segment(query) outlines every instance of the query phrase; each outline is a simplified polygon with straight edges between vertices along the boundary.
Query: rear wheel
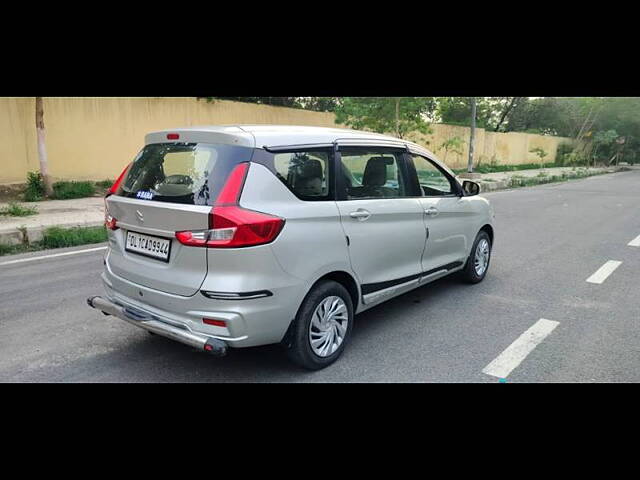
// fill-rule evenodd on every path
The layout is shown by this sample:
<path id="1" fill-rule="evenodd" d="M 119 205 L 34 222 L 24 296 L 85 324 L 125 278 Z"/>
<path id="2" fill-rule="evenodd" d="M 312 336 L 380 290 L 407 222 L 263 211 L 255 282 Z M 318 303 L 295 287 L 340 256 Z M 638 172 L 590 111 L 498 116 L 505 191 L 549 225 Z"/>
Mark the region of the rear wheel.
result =
<path id="1" fill-rule="evenodd" d="M 479 232 L 474 242 L 472 249 L 465 266 L 461 273 L 462 279 L 469 283 L 478 283 L 484 279 L 489 267 L 491 252 L 491 239 L 485 230 Z"/>
<path id="2" fill-rule="evenodd" d="M 305 368 L 315 370 L 323 368 L 336 361 L 343 351 L 350 336 L 353 322 L 353 307 L 351 298 L 345 287 L 334 281 L 326 281 L 319 282 L 305 298 L 293 322 L 286 345 L 289 358 L 297 364 Z"/>

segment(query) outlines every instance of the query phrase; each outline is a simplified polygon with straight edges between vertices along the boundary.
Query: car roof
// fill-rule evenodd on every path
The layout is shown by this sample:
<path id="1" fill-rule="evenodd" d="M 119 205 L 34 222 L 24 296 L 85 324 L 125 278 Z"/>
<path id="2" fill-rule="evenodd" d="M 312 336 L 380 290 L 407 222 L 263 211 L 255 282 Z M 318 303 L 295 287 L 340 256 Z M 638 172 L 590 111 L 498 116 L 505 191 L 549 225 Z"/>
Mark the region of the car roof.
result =
<path id="1" fill-rule="evenodd" d="M 452 173 L 449 168 L 434 155 L 431 151 L 416 143 L 390 136 L 377 133 L 349 129 L 325 127 L 294 125 L 281 125 L 259 124 L 252 125 L 239 124 L 223 125 L 196 126 L 170 129 L 153 132 L 146 135 L 145 144 L 167 142 L 167 133 L 179 133 L 181 141 L 211 143 L 221 143 L 237 145 L 255 148 L 265 148 L 273 149 L 296 146 L 325 145 L 336 143 L 343 145 L 369 145 L 406 147 L 415 152 L 424 154 L 435 160 L 443 167 Z"/>
<path id="2" fill-rule="evenodd" d="M 359 141 L 394 144 L 400 146 L 409 145 L 431 153 L 423 147 L 412 142 L 377 133 L 348 129 L 310 126 L 290 125 L 248 125 L 236 124 L 228 125 L 197 126 L 171 129 L 148 133 L 146 139 L 148 143 L 156 142 L 161 138 L 165 143 L 167 133 L 182 133 L 190 137 L 197 133 L 198 138 L 208 136 L 219 141 L 224 136 L 229 143 L 234 139 L 233 143 L 257 148 L 270 147 L 282 147 L 296 145 L 329 144 L 339 141 L 340 142 L 351 143 Z"/>

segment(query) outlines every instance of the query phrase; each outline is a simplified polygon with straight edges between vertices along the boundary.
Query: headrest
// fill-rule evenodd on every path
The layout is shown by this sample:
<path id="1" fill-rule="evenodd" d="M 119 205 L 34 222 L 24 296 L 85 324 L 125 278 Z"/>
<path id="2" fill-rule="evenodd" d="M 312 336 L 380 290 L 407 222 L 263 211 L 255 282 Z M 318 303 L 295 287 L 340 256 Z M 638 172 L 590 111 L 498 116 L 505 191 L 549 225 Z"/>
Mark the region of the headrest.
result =
<path id="1" fill-rule="evenodd" d="M 393 159 L 386 157 L 371 157 L 367 162 L 364 172 L 362 185 L 367 186 L 383 186 L 387 181 L 387 165 L 393 163 Z"/>
<path id="2" fill-rule="evenodd" d="M 313 178 L 317 178 L 322 179 L 323 175 L 322 170 L 322 164 L 320 160 L 314 159 L 307 159 L 299 166 L 298 171 L 298 176 L 304 179 Z"/>

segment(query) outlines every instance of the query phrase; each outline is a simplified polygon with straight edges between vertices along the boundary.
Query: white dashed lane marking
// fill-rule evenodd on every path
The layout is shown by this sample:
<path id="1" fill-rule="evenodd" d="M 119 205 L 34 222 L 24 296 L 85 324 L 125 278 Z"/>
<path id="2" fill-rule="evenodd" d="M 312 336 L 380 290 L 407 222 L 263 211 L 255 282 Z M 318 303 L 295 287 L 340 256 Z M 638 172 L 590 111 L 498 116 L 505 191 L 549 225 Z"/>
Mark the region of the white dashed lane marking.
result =
<path id="1" fill-rule="evenodd" d="M 609 260 L 592 275 L 585 281 L 596 284 L 602 284 L 622 263 L 621 261 Z"/>
<path id="2" fill-rule="evenodd" d="M 59 257 L 79 254 L 93 252 L 107 249 L 108 247 L 104 246 L 100 247 L 87 249 L 61 253 L 45 255 L 3 262 L 0 262 L 0 266 L 20 263 Z"/>
<path id="3" fill-rule="evenodd" d="M 482 370 L 483 373 L 500 378 L 506 378 L 531 352 L 540 343 L 555 329 L 559 322 L 545 319 L 540 319 L 531 327 L 527 330 L 510 345 L 497 357 Z"/>
<path id="4" fill-rule="evenodd" d="M 640 235 L 638 236 L 630 242 L 629 241 L 628 246 L 639 247 L 640 247 Z"/>

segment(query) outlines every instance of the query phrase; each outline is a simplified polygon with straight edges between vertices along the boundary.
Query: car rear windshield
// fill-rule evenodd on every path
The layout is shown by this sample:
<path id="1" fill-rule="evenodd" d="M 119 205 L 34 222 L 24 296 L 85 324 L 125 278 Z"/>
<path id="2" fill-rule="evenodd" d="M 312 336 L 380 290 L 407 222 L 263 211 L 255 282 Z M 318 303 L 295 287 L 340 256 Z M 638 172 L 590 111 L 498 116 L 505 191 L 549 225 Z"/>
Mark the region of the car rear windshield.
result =
<path id="1" fill-rule="evenodd" d="M 219 144 L 187 143 L 161 143 L 146 145 L 135 158 L 126 176 L 116 194 L 127 197 L 166 202 L 196 205 L 212 205 L 230 172 L 237 163 L 251 160 L 252 152 L 251 148 Z"/>

